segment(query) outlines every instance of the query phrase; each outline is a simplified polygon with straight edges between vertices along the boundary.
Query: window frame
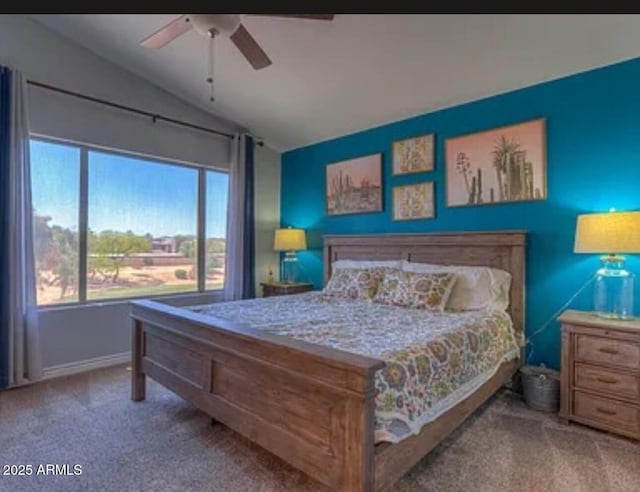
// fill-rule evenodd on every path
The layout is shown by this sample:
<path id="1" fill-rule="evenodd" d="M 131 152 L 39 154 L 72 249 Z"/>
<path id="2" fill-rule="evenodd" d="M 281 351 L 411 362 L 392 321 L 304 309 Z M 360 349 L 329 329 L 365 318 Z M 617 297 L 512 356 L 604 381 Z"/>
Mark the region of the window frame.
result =
<path id="1" fill-rule="evenodd" d="M 37 305 L 38 310 L 82 306 L 114 304 L 142 299 L 174 299 L 199 295 L 212 295 L 221 294 L 223 288 L 215 289 L 206 289 L 206 244 L 207 172 L 216 172 L 228 175 L 230 170 L 213 166 L 175 160 L 84 143 L 31 133 L 28 142 L 34 141 L 76 147 L 80 153 L 78 186 L 79 190 L 78 211 L 78 301 L 72 301 Z M 175 166 L 195 170 L 197 195 L 196 204 L 196 258 L 194 264 L 197 274 L 197 282 L 194 290 L 154 295 L 127 296 L 104 299 L 87 299 L 88 247 L 89 155 L 91 151 L 144 161 L 154 164 Z"/>

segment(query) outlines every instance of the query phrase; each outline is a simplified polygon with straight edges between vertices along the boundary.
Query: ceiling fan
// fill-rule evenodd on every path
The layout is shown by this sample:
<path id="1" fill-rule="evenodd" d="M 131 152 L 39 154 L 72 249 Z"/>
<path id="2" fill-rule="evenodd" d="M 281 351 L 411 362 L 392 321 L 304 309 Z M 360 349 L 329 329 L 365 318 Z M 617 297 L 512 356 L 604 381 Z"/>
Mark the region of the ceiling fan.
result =
<path id="1" fill-rule="evenodd" d="M 255 70 L 259 70 L 273 64 L 268 56 L 241 22 L 241 15 L 237 14 L 184 14 L 141 41 L 141 45 L 148 48 L 160 48 L 192 29 L 200 34 L 212 39 L 221 34 L 229 37 Z M 287 17 L 329 21 L 333 19 L 334 14 L 293 14 L 281 15 L 253 14 L 275 17 Z"/>

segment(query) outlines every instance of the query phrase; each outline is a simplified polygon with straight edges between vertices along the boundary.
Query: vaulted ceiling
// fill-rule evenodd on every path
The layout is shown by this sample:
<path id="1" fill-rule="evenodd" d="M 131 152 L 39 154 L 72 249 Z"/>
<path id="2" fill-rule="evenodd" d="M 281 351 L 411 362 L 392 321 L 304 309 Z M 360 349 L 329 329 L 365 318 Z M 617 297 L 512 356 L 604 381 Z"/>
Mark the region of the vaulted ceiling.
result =
<path id="1" fill-rule="evenodd" d="M 273 61 L 272 65 L 260 71 L 254 71 L 228 38 L 216 43 L 215 102 L 209 102 L 209 88 L 205 82 L 207 66 L 207 40 L 192 30 L 160 50 L 148 50 L 139 45 L 140 40 L 179 15 L 148 15 L 36 15 L 37 20 L 111 61 L 201 108 L 241 124 L 279 150 L 287 150 L 396 120 L 640 56 L 640 15 L 337 15 L 332 22 L 269 17 L 244 16 L 243 22 Z"/>

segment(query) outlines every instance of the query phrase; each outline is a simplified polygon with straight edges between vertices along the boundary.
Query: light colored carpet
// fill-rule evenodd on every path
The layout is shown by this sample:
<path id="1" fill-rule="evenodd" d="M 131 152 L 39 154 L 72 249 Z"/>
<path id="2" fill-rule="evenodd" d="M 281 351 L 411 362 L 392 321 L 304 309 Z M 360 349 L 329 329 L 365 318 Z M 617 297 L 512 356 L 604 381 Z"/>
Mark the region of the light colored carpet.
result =
<path id="1" fill-rule="evenodd" d="M 157 384 L 149 382 L 146 402 L 134 403 L 129 400 L 129 371 L 121 366 L 50 381 L 11 391 L 0 392 L 0 464 L 82 464 L 83 475 L 75 477 L 0 477 L 0 490 L 87 491 L 323 491 L 327 489 L 221 425 L 211 426 L 208 417 Z M 640 491 L 640 444 L 575 425 L 565 426 L 553 416 L 528 410 L 515 395 L 505 391 L 495 397 L 397 484 L 395 491 Z"/>

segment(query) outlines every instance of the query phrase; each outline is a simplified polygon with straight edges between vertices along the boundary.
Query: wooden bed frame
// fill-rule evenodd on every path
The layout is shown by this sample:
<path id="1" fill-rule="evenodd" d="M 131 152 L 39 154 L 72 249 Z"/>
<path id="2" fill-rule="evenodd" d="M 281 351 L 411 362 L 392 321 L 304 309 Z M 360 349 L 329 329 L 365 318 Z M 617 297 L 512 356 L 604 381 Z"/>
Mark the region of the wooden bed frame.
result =
<path id="1" fill-rule="evenodd" d="M 218 420 L 334 490 L 353 491 L 386 490 L 512 377 L 519 367 L 519 361 L 505 362 L 494 376 L 469 397 L 423 428 L 421 432 L 398 443 L 374 445 L 374 375 L 385 365 L 383 361 L 266 333 L 236 324 L 150 301 L 132 302 L 133 336 L 132 400 L 139 401 L 145 399 L 145 378 L 149 376 Z M 523 331 L 525 276 L 525 233 L 520 231 L 469 233 L 361 235 L 324 236 L 325 282 L 330 275 L 332 262 L 339 259 L 394 259 L 445 264 L 493 266 L 510 272 L 512 276 L 510 312 L 516 330 Z"/>

